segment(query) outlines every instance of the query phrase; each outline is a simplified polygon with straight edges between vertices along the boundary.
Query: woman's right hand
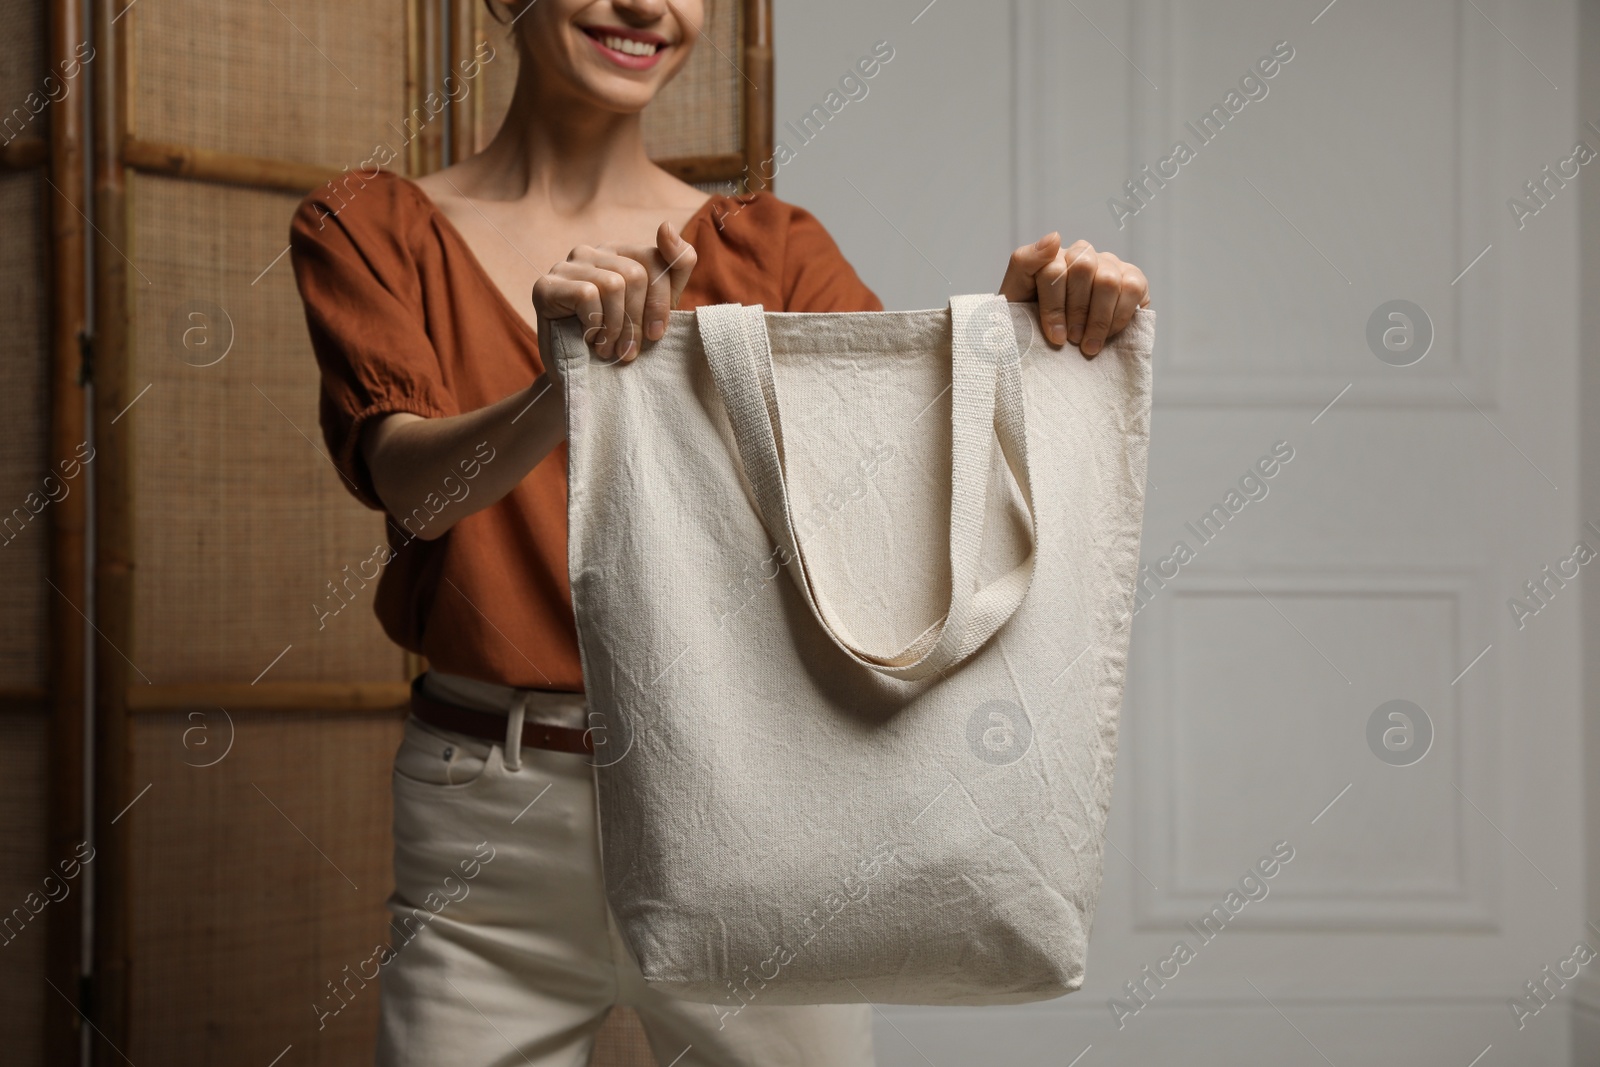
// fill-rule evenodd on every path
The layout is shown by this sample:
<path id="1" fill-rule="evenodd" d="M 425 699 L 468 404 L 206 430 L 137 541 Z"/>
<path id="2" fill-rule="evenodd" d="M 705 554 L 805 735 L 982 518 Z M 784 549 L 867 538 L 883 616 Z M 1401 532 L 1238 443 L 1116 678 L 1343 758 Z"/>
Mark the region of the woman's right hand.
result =
<path id="1" fill-rule="evenodd" d="M 531 298 L 541 321 L 577 315 L 585 326 L 585 338 L 597 357 L 626 363 L 637 357 L 643 340 L 657 341 L 665 332 L 669 312 L 676 304 L 696 263 L 696 251 L 666 221 L 658 228 L 655 246 L 579 246 L 535 283 Z"/>

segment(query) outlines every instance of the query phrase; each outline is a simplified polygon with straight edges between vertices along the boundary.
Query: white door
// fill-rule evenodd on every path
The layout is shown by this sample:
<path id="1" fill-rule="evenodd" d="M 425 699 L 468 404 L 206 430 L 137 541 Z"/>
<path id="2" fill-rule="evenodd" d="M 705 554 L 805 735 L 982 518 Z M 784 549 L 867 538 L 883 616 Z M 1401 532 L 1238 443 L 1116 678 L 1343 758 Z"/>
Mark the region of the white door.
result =
<path id="1" fill-rule="evenodd" d="M 778 194 L 815 210 L 890 308 L 939 306 L 951 292 L 994 288 L 1010 247 L 1054 229 L 1124 255 L 1150 274 L 1157 313 L 1156 399 L 1141 593 L 1101 899 L 1084 990 L 1058 1002 L 1013 1009 L 882 1009 L 877 1030 L 882 1064 L 1522 1065 L 1571 1063 L 1574 1000 L 1593 1004 L 1600 929 L 1585 926 L 1578 599 L 1600 569 L 1600 525 L 1585 526 L 1578 491 L 1578 192 L 1600 180 L 1600 134 L 1578 107 L 1577 5 L 1571 0 L 1296 0 L 1018 0 L 1012 5 L 916 0 L 871 6 L 811 0 L 778 8 L 778 122 L 806 113 L 852 60 L 887 39 L 895 57 L 778 175 Z"/>

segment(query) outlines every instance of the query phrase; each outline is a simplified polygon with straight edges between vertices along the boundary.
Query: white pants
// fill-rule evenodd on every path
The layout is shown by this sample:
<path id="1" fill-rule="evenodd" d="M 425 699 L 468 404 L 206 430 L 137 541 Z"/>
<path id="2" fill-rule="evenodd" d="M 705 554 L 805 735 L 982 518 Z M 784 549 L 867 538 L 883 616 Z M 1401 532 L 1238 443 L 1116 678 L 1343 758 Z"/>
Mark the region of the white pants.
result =
<path id="1" fill-rule="evenodd" d="M 588 1063 L 596 1032 L 612 1004 L 635 1008 L 660 1067 L 870 1067 L 873 1062 L 869 1005 L 749 1006 L 732 1016 L 715 1006 L 676 1000 L 648 987 L 614 924 L 602 887 L 593 766 L 588 756 L 495 744 L 430 726 L 410 717 L 393 773 L 395 892 L 389 897 L 391 954 L 382 958 L 379 1067 L 526 1065 L 530 1067 L 582 1067 Z M 559 722 L 572 713 L 554 700 L 549 708 L 529 704 L 527 717 Z M 488 711 L 511 691 L 485 686 L 473 702 Z M 429 686 L 460 704 L 473 685 Z"/>

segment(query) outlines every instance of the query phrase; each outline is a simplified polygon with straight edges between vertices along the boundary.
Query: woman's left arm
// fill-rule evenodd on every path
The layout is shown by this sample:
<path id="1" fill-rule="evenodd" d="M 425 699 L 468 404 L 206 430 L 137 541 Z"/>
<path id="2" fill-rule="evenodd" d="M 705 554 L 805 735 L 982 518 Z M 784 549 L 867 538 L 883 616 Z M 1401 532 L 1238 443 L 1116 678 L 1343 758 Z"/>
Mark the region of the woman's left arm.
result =
<path id="1" fill-rule="evenodd" d="M 1081 240 L 1063 249 L 1059 233 L 1051 233 L 1036 243 L 1018 248 L 1011 256 L 999 293 L 1013 303 L 1037 299 L 1041 329 L 1046 339 L 1054 345 L 1075 344 L 1086 358 L 1096 356 L 1108 338 L 1120 332 L 1132 319 L 1137 309 L 1149 305 L 1148 281 L 1142 271 L 1108 252 L 1098 252 L 1087 242 Z"/>

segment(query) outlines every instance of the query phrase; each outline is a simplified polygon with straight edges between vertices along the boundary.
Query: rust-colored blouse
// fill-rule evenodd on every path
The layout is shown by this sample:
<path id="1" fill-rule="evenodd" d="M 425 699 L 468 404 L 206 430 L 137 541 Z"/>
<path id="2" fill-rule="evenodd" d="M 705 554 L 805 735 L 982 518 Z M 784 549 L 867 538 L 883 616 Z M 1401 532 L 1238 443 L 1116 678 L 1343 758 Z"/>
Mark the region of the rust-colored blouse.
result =
<path id="1" fill-rule="evenodd" d="M 375 177 L 313 192 L 301 204 L 291 224 L 292 259 L 322 380 L 320 422 L 332 458 L 352 493 L 371 509 L 383 510 L 357 445 L 365 421 L 395 411 L 439 418 L 479 409 L 527 387 L 543 369 L 535 333 L 499 291 L 461 237 L 418 185 L 381 171 Z M 432 516 L 428 510 L 388 518 L 390 556 L 376 591 L 375 610 L 388 636 L 441 671 L 517 687 L 570 691 L 583 690 L 567 567 L 567 456 L 564 442 L 501 501 L 467 517 L 435 541 L 417 537 Z M 869 311 L 883 306 L 855 273 L 815 217 L 764 192 L 746 197 L 712 196 L 682 231 L 699 258 L 678 307 L 735 302 L 788 311 Z M 440 487 L 435 502 L 471 495 L 473 478 L 495 457 L 487 446 L 461 461 L 459 477 Z"/>

